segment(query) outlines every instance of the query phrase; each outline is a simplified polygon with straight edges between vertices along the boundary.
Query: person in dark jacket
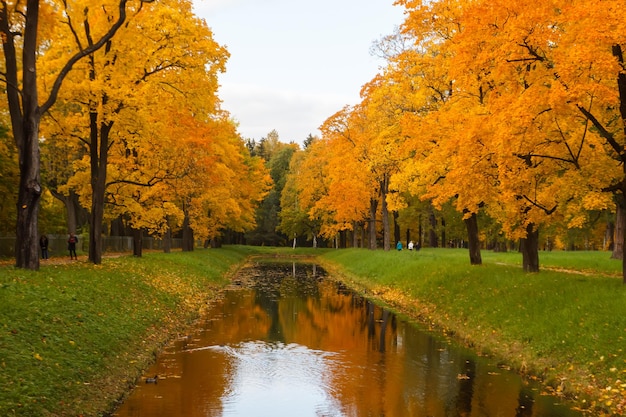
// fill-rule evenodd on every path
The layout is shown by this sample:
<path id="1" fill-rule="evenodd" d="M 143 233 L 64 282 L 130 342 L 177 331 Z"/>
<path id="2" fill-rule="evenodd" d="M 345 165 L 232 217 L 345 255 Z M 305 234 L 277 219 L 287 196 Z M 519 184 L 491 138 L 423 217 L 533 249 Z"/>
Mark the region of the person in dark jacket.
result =
<path id="1" fill-rule="evenodd" d="M 48 248 L 49 242 L 47 237 L 44 233 L 40 238 L 39 242 L 41 250 L 42 255 L 42 259 L 48 259 Z"/>
<path id="2" fill-rule="evenodd" d="M 76 248 L 76 244 L 78 243 L 78 239 L 75 234 L 71 233 L 70 234 L 68 240 L 68 248 L 70 255 L 71 259 L 77 259 Z"/>

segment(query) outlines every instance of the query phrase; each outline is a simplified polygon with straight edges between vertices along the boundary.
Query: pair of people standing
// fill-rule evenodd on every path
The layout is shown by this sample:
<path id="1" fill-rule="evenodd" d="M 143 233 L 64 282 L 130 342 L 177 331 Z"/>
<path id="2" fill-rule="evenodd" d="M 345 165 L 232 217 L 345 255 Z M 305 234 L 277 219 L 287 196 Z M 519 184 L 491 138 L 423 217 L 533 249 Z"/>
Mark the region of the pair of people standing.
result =
<path id="1" fill-rule="evenodd" d="M 78 238 L 74 233 L 70 233 L 67 243 L 71 259 L 77 259 L 76 246 L 78 242 Z M 39 242 L 42 254 L 42 259 L 49 259 L 49 255 L 48 251 L 49 243 L 48 237 L 45 235 L 41 235 Z"/>
<path id="2" fill-rule="evenodd" d="M 413 241 L 410 241 L 407 246 L 408 250 L 412 251 L 413 249 L 418 250 L 420 249 L 420 245 L 419 242 L 416 244 L 415 245 Z M 403 245 L 401 241 L 398 241 L 396 247 L 397 250 L 400 251 L 403 249 Z"/>
<path id="3" fill-rule="evenodd" d="M 408 245 L 408 249 L 411 250 L 416 250 L 416 251 L 420 249 L 421 247 L 420 243 L 419 242 L 415 243 L 412 241 L 410 241 Z"/>

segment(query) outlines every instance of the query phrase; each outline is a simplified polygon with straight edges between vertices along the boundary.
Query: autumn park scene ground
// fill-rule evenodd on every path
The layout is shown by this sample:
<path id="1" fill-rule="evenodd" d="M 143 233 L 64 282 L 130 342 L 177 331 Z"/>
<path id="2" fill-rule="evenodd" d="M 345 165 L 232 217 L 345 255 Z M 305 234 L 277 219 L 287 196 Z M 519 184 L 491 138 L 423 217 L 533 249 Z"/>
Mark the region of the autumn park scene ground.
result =
<path id="1" fill-rule="evenodd" d="M 226 246 L 220 249 L 198 249 L 191 252 L 149 253 L 139 258 L 131 255 L 105 257 L 97 268 L 83 259 L 76 262 L 57 260 L 37 272 L 0 265 L 0 321 L 2 329 L 0 333 L 0 412 L 4 415 L 31 416 L 86 416 L 109 415 L 141 379 L 142 374 L 168 340 L 177 338 L 217 298 L 235 271 L 254 255 L 315 260 L 348 286 L 408 316 L 439 337 L 471 347 L 482 355 L 495 357 L 504 367 L 514 369 L 530 380 L 540 382 L 544 393 L 558 396 L 573 408 L 587 410 L 592 415 L 624 415 L 626 392 L 626 354 L 623 349 L 626 332 L 626 301 L 620 278 L 620 264 L 601 251 L 541 253 L 545 270 L 529 275 L 522 270 L 519 252 L 485 252 L 483 266 L 469 266 L 466 249 L 425 248 L 418 252 L 347 249 L 278 248 L 243 246 Z"/>
<path id="2" fill-rule="evenodd" d="M 626 267 L 623 261 L 626 223 L 626 9 L 620 1 L 450 1 L 396 0 L 406 17 L 396 32 L 382 37 L 371 48 L 387 62 L 372 80 L 364 80 L 360 103 L 345 106 L 318 123 L 320 134 L 283 142 L 275 129 L 262 138 L 242 138 L 236 121 L 220 104 L 219 79 L 231 54 L 214 39 L 210 23 L 196 17 L 188 0 L 113 0 L 105 1 L 0 1 L 0 30 L 2 34 L 0 138 L 0 373 L 0 410 L 3 415 L 104 415 L 113 409 L 166 341 L 200 313 L 250 254 L 314 254 L 319 262 L 354 287 L 485 355 L 493 355 L 529 378 L 542 381 L 546 391 L 572 400 L 572 406 L 600 415 L 626 414 L 625 297 Z M 79 235 L 79 259 L 69 263 L 58 250 L 49 261 L 41 259 L 40 236 L 48 235 L 64 246 L 69 232 Z M 132 240 L 132 255 L 112 257 L 107 247 L 113 237 Z M 160 250 L 143 253 L 147 238 L 159 242 Z M 408 258 L 409 241 L 421 248 Z"/>

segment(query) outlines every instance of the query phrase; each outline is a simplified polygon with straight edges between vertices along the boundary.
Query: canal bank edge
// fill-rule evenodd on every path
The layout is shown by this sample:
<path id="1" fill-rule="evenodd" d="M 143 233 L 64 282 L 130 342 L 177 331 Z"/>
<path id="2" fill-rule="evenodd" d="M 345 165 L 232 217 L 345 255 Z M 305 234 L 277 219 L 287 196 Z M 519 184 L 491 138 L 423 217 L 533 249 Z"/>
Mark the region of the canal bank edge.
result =
<path id="1" fill-rule="evenodd" d="M 110 384 L 117 396 L 115 400 L 100 409 L 105 411 L 98 412 L 97 417 L 109 417 L 114 416 L 117 409 L 133 391 L 148 368 L 155 363 L 158 355 L 173 341 L 187 334 L 189 329 L 193 328 L 198 320 L 204 315 L 206 310 L 215 302 L 219 300 L 223 292 L 233 281 L 239 270 L 247 264 L 254 255 L 250 255 L 229 266 L 228 270 L 223 274 L 224 280 L 222 284 L 211 287 L 197 293 L 195 297 L 189 298 L 179 305 L 180 308 L 174 311 L 175 316 L 166 321 L 164 326 L 153 330 L 142 349 L 137 351 L 133 368 L 134 372 L 125 378 L 126 384 L 121 388 L 114 383 Z"/>
<path id="2" fill-rule="evenodd" d="M 572 369 L 570 373 L 553 373 L 552 364 L 560 362 L 561 358 L 546 357 L 541 361 L 534 361 L 526 354 L 521 343 L 504 344 L 496 341 L 496 337 L 485 337 L 485 332 L 496 334 L 495 330 L 481 329 L 469 329 L 458 319 L 449 315 L 437 315 L 438 306 L 410 297 L 396 288 L 380 286 L 362 277 L 357 277 L 345 269 L 340 263 L 320 257 L 316 262 L 329 273 L 331 278 L 341 282 L 364 297 L 412 320 L 429 331 L 453 342 L 471 349 L 480 356 L 489 357 L 497 361 L 498 366 L 515 371 L 524 378 L 540 383 L 546 395 L 553 395 L 560 398 L 573 409 L 601 416 L 619 416 L 624 414 L 611 408 L 612 402 L 606 403 L 606 390 L 599 387 L 592 387 L 584 375 Z M 585 392 L 575 388 L 585 386 Z"/>
<path id="3" fill-rule="evenodd" d="M 175 338 L 193 323 L 210 302 L 220 296 L 220 292 L 229 282 L 213 286 L 211 297 L 202 298 L 201 303 L 193 307 L 188 305 L 176 311 L 175 319 L 170 318 L 169 325 L 156 329 L 145 329 L 151 333 L 145 340 L 138 341 L 137 346 L 128 346 L 128 351 L 120 361 L 126 363 L 129 369 L 92 381 L 84 397 L 78 400 L 80 404 L 66 405 L 65 412 L 57 415 L 78 415 L 71 410 L 81 411 L 84 416 L 111 416 L 117 406 L 135 386 L 144 372 L 154 361 L 156 356 L 169 341 Z M 421 323 L 428 328 L 447 337 L 451 337 L 479 352 L 491 355 L 529 378 L 540 378 L 546 389 L 558 395 L 574 398 L 576 391 L 561 389 L 556 375 L 547 375 L 541 371 L 541 365 L 525 362 L 515 347 L 493 346 L 480 342 L 467 331 L 462 332 L 463 326 L 457 326 L 448 316 L 445 321 L 436 316 L 437 307 L 410 298 L 393 288 L 380 288 L 353 277 L 339 264 L 317 256 L 317 263 L 355 290 Z M 252 255 L 258 254 L 256 250 L 236 249 L 241 254 L 241 258 L 234 262 L 224 276 L 230 281 L 238 270 L 247 263 Z M 577 375 L 560 375 L 572 385 L 578 379 Z M 283 257 L 281 253 L 274 258 L 293 259 L 289 256 Z M 605 409 L 602 415 L 611 415 L 611 411 Z M 595 413 L 603 411 L 594 409 Z M 598 395 L 600 399 L 601 392 L 597 391 Z"/>

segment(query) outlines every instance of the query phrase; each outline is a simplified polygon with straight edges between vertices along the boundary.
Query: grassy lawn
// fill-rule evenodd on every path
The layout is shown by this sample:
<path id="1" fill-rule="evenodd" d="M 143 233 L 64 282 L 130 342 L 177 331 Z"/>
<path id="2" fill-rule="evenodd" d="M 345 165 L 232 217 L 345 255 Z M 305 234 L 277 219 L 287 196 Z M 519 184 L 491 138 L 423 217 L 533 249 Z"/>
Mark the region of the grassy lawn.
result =
<path id="1" fill-rule="evenodd" d="M 43 265 L 38 272 L 20 270 L 10 266 L 0 266 L 0 416 L 97 416 L 111 409 L 122 394 L 132 386 L 159 349 L 175 331 L 196 317 L 202 308 L 228 280 L 229 271 L 244 260 L 248 252 L 244 247 L 216 250 L 199 250 L 191 253 L 149 254 L 142 258 L 124 257 L 104 260 L 102 265 L 96 266 L 82 262 Z"/>
<path id="2" fill-rule="evenodd" d="M 611 260 L 608 252 L 542 252 L 539 257 L 543 271 L 529 275 L 521 270 L 521 254 L 483 252 L 483 266 L 470 266 L 467 251 L 454 249 L 423 249 L 419 252 L 399 251 L 386 252 L 351 249 L 326 253 L 323 258 L 328 266 L 344 276 L 353 285 L 448 335 L 452 335 L 481 352 L 499 357 L 522 372 L 544 379 L 553 392 L 559 394 L 578 394 L 578 404 L 583 408 L 600 407 L 620 415 L 626 412 L 626 290 L 621 278 L 621 261 Z"/>
<path id="3" fill-rule="evenodd" d="M 106 259 L 98 267 L 84 262 L 44 263 L 38 272 L 20 270 L 8 265 L 0 266 L 0 416 L 105 416 L 134 384 L 165 342 L 199 314 L 229 280 L 231 273 L 251 255 L 260 254 L 267 257 L 316 256 L 326 268 L 348 284 L 394 307 L 449 337 L 456 338 L 483 353 L 493 355 L 530 376 L 543 378 L 555 394 L 577 394 L 580 407 L 619 415 L 626 413 L 626 288 L 621 282 L 621 261 L 611 260 L 606 252 L 541 252 L 541 273 L 527 274 L 521 270 L 521 254 L 483 252 L 483 266 L 470 266 L 467 251 L 454 249 L 423 249 L 419 252 L 282 248 L 235 246 L 184 253 L 148 253 L 142 258 L 127 256 Z"/>

